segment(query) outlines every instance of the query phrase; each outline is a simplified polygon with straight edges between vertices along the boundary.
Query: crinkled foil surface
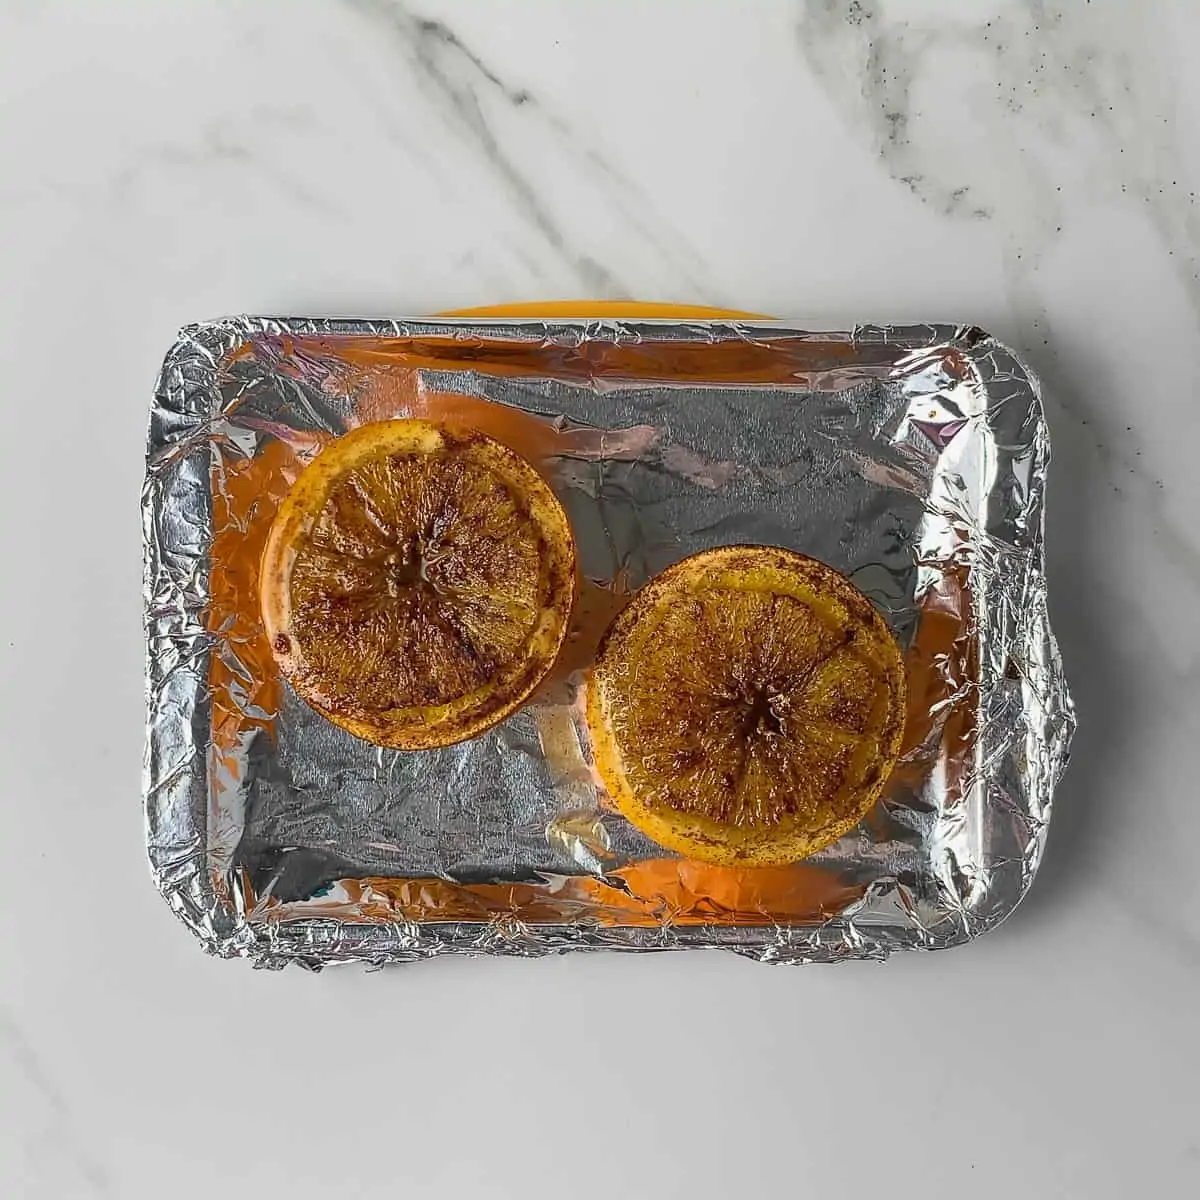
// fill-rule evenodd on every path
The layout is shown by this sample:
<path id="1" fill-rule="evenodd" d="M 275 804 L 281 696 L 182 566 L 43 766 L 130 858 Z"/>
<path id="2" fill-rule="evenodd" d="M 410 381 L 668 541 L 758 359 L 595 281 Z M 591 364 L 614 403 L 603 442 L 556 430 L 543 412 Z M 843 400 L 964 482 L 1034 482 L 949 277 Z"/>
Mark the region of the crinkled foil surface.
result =
<path id="1" fill-rule="evenodd" d="M 1066 762 L 1075 719 L 1046 613 L 1042 516 L 1049 446 L 1037 384 L 1015 355 L 978 330 L 948 326 L 870 327 L 820 334 L 773 322 L 419 320 L 396 322 L 237 318 L 186 328 L 164 362 L 151 415 L 144 496 L 148 735 L 144 780 L 150 865 L 162 894 L 209 951 L 266 965 L 409 961 L 447 952 L 539 954 L 570 949 L 723 947 L 773 963 L 883 957 L 895 950 L 948 948 L 1001 922 L 1028 889 L 1043 851 L 1054 786 Z M 279 498 L 326 440 L 363 421 L 403 415 L 441 415 L 475 423 L 539 463 L 567 508 L 578 538 L 583 579 L 579 623 L 568 650 L 579 666 L 495 730 L 459 746 L 413 754 L 382 750 L 336 729 L 291 694 L 276 674 L 257 619 L 257 558 Z M 594 780 L 577 699 L 589 647 L 623 597 L 672 562 L 706 547 L 755 541 L 793 547 L 844 570 L 886 615 L 905 650 L 911 699 L 904 753 L 883 799 L 857 830 L 817 856 L 788 868 L 749 870 L 705 866 L 670 856 L 611 811 Z"/>

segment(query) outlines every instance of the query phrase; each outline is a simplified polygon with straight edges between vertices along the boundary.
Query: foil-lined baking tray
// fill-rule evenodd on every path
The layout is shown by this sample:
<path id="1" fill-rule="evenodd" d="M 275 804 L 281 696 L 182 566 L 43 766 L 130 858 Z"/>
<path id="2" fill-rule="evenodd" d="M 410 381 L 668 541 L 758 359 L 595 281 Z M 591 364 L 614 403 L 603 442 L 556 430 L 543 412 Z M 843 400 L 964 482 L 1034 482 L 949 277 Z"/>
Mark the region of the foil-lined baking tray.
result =
<path id="1" fill-rule="evenodd" d="M 1014 354 L 977 329 L 950 326 L 872 327 L 822 334 L 771 321 L 427 319 L 396 322 L 237 318 L 187 327 L 164 361 L 151 413 L 144 504 L 148 727 L 144 780 L 150 865 L 162 894 L 209 951 L 266 965 L 409 961 L 447 952 L 539 954 L 570 949 L 721 947 L 773 963 L 883 957 L 895 950 L 950 948 L 1002 921 L 1030 886 L 1044 847 L 1054 787 L 1066 761 L 1075 719 L 1048 619 L 1043 557 L 1043 510 L 1049 445 L 1037 383 Z M 503 725 L 458 747 L 407 753 L 380 749 L 335 728 L 293 695 L 279 677 L 259 625 L 258 558 L 277 505 L 304 464 L 331 438 L 362 422 L 403 415 L 439 416 L 479 427 L 539 463 L 569 512 L 578 541 L 583 589 L 564 673 Z M 612 809 L 595 780 L 577 700 L 590 649 L 622 599 L 670 563 L 707 547 L 741 541 L 787 545 L 845 571 L 886 616 L 905 650 L 910 698 L 903 755 L 882 800 L 855 831 L 817 856 L 785 868 L 733 869 L 680 860 L 648 840 Z"/>

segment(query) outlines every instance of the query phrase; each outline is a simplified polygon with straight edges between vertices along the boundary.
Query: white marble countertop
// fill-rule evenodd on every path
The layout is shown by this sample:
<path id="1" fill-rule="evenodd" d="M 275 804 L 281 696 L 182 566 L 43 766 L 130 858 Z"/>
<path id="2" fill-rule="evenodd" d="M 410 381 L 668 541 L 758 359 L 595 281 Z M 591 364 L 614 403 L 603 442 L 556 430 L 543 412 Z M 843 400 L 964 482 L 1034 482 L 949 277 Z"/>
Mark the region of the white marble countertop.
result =
<path id="1" fill-rule="evenodd" d="M 1200 1193 L 1200 873 L 1196 754 L 1200 739 L 1200 541 L 1191 518 L 1200 500 L 1200 90 L 1194 66 L 1200 9 L 1192 0 L 800 0 L 796 2 L 467 0 L 0 0 L 0 359 L 4 376 L 0 538 L 0 1195 L 19 1199 L 251 1196 L 610 1196 L 1192 1197 Z M 446 961 L 388 972 L 266 973 L 205 957 L 150 886 L 141 829 L 142 653 L 138 504 L 146 413 L 156 365 L 182 322 L 236 312 L 402 315 L 488 302 L 612 296 L 718 303 L 838 327 L 857 320 L 966 320 L 1024 350 L 1046 382 L 1055 453 L 1049 510 L 1051 604 L 1081 720 L 1041 877 L 1013 920 L 975 945 L 949 953 L 833 968 L 770 969 L 719 954 Z"/>

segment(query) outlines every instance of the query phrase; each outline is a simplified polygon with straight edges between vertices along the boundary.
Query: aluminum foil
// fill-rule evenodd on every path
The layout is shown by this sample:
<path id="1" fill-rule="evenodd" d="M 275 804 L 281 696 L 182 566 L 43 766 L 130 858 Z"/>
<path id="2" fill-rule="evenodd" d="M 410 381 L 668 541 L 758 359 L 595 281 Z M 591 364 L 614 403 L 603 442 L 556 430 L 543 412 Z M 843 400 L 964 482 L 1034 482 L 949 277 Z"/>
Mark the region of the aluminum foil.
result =
<path id="1" fill-rule="evenodd" d="M 1044 847 L 1054 787 L 1066 763 L 1075 719 L 1048 619 L 1043 561 L 1043 509 L 1049 446 L 1037 382 L 1015 355 L 979 330 L 949 326 L 875 327 L 820 334 L 773 322 L 419 320 L 394 322 L 238 318 L 187 327 L 166 358 L 154 395 L 143 498 L 148 724 L 144 782 L 150 864 L 161 893 L 209 951 L 266 965 L 408 961 L 446 952 L 537 954 L 573 949 L 719 946 L 772 963 L 883 957 L 895 950 L 949 948 L 1004 920 L 1030 886 Z M 590 768 L 575 671 L 495 730 L 459 746 L 414 754 L 382 750 L 333 727 L 293 695 L 275 673 L 257 618 L 257 555 L 279 498 L 326 440 L 365 420 L 417 413 L 472 419 L 541 463 L 574 522 L 584 580 L 581 623 L 569 651 L 585 669 L 590 635 L 626 595 L 676 559 L 717 544 L 760 542 L 793 547 L 844 570 L 887 617 L 905 650 L 911 697 L 904 753 L 883 799 L 855 832 L 805 863 L 762 871 L 708 867 L 671 857 L 609 808 Z"/>

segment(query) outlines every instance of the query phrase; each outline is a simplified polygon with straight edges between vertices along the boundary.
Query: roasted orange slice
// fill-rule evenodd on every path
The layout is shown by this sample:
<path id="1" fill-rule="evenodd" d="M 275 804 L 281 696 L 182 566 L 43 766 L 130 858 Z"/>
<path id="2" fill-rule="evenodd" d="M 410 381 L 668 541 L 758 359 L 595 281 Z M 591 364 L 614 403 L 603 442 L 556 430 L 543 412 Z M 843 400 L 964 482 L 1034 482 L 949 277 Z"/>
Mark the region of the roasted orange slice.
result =
<path id="1" fill-rule="evenodd" d="M 640 591 L 607 632 L 588 683 L 587 717 L 596 768 L 618 808 L 650 838 L 690 858 L 723 865 L 776 866 L 811 855 L 852 829 L 876 802 L 897 759 L 904 725 L 905 679 L 900 649 L 883 619 L 866 597 L 834 569 L 796 552 L 762 546 L 732 546 L 699 553 L 665 570 Z"/>
<path id="2" fill-rule="evenodd" d="M 477 735 L 516 710 L 552 667 L 566 633 L 575 594 L 575 550 L 567 518 L 550 488 L 530 464 L 505 446 L 479 433 L 424 420 L 399 419 L 366 424 L 328 444 L 301 474 L 278 510 L 263 554 L 260 597 L 265 629 L 278 665 L 297 693 L 332 722 L 375 744 L 409 750 L 449 745 Z"/>

